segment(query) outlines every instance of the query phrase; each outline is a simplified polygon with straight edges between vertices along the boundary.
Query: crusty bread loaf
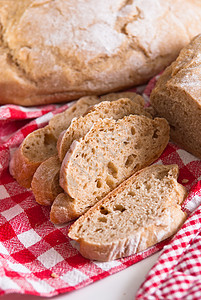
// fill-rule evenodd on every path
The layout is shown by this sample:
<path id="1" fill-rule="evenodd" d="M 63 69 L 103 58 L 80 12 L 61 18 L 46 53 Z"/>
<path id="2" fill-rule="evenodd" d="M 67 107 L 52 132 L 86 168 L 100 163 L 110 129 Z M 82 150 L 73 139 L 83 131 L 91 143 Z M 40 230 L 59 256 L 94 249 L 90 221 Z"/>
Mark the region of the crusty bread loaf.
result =
<path id="1" fill-rule="evenodd" d="M 151 5 L 147 0 L 130 1 L 118 0 L 96 1 L 95 6 L 93 0 L 84 1 L 62 0 L 52 1 L 24 0 L 8 1 L 1 0 L 0 5 L 0 41 L 0 104 L 11 103 L 26 105 L 34 105 L 65 101 L 79 98 L 88 94 L 103 94 L 143 83 L 156 74 L 176 58 L 180 49 L 189 42 L 192 37 L 201 32 L 201 1 L 187 0 L 154 0 Z"/>
<path id="2" fill-rule="evenodd" d="M 131 115 L 116 121 L 113 119 L 100 119 L 96 121 L 88 133 L 79 141 L 73 142 L 62 163 L 60 174 L 60 184 L 64 190 L 70 197 L 74 199 L 74 207 L 77 213 L 82 214 L 104 196 L 132 174 L 137 171 L 150 164 L 159 157 L 165 148 L 169 140 L 169 125 L 165 119 L 157 118 L 153 120 L 144 116 Z"/>
<path id="3" fill-rule="evenodd" d="M 59 114 L 58 116 L 56 115 L 51 119 L 48 125 L 43 128 L 34 131 L 27 136 L 24 140 L 20 146 L 16 151 L 13 156 L 10 163 L 10 172 L 15 179 L 23 186 L 28 188 L 30 187 L 32 178 L 38 166 L 44 161 L 50 157 L 57 154 L 56 144 L 58 137 L 62 130 L 68 128 L 72 119 L 81 115 L 85 113 L 88 109 L 91 106 L 98 103 L 100 100 L 95 96 L 84 97 L 80 99 L 73 105 L 65 111 Z"/>
<path id="4" fill-rule="evenodd" d="M 73 119 L 70 125 L 66 131 L 60 135 L 57 144 L 57 148 L 59 157 L 61 162 L 62 162 L 64 158 L 67 151 L 69 150 L 70 146 L 74 140 L 78 140 L 82 137 L 89 131 L 92 126 L 94 122 L 100 118 L 109 118 L 111 117 L 116 120 L 128 115 L 132 114 L 143 115 L 150 117 L 152 116 L 146 112 L 144 108 L 139 101 L 141 101 L 142 97 L 136 94 L 137 97 L 132 100 L 127 98 L 118 99 L 111 102 L 107 101 L 104 101 L 90 108 L 90 111 L 87 112 L 87 114 L 76 119 Z"/>
<path id="5" fill-rule="evenodd" d="M 135 174 L 124 182 L 118 187 L 77 220 L 70 228 L 68 236 L 78 243 L 80 253 L 85 257 L 90 259 L 102 261 L 108 261 L 131 255 L 144 250 L 174 234 L 185 221 L 186 215 L 181 209 L 181 205 L 186 196 L 186 191 L 184 187 L 177 182 L 178 170 L 178 165 L 153 165 L 142 170 Z"/>
<path id="6" fill-rule="evenodd" d="M 156 112 L 157 115 L 166 118 L 170 124 L 171 132 L 171 139 L 185 149 L 201 159 L 201 100 L 201 34 L 192 40 L 192 42 L 187 47 L 183 49 L 175 62 L 167 68 L 159 79 L 154 90 L 151 92 L 151 103 Z"/>
<path id="7" fill-rule="evenodd" d="M 102 105 L 97 104 L 90 109 L 84 116 L 76 119 L 73 119 L 69 128 L 66 132 L 60 143 L 60 160 L 62 161 L 73 140 L 76 140 L 85 135 L 89 131 L 95 120 L 106 117 L 111 117 L 115 119 L 121 118 L 126 115 L 135 114 L 143 114 L 149 117 L 151 117 L 144 109 L 142 105 L 144 102 L 143 98 L 133 93 L 124 93 L 133 98 L 133 100 L 123 98 L 118 100 L 114 100 L 116 94 L 106 95 L 105 98 L 112 100 L 114 102 L 104 101 L 100 104 Z M 55 191 L 56 186 L 58 186 L 57 191 L 60 192 L 59 183 L 59 177 L 56 175 L 61 165 L 57 158 L 55 158 L 47 160 L 40 165 L 35 173 L 31 184 L 36 201 L 41 204 L 47 205 L 48 202 L 50 205 L 56 196 Z M 47 176 L 45 175 L 47 172 Z"/>

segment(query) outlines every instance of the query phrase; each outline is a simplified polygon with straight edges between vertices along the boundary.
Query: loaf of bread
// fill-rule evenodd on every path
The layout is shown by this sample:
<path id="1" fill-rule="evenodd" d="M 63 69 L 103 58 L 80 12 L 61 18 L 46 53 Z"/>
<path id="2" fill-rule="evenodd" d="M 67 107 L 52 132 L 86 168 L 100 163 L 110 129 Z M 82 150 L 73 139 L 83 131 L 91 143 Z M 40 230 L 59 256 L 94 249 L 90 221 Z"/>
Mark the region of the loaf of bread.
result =
<path id="1" fill-rule="evenodd" d="M 158 81 L 155 88 L 151 94 L 151 104 L 155 110 L 157 115 L 166 118 L 170 124 L 171 132 L 170 130 L 171 139 L 183 148 L 201 159 L 201 90 L 201 34 L 193 39 L 191 43 L 181 51 L 176 61 L 171 64 L 164 72 Z"/>
<path id="2" fill-rule="evenodd" d="M 178 165 L 153 165 L 142 170 L 132 176 L 104 198 L 77 220 L 70 228 L 68 236 L 77 242 L 78 249 L 83 256 L 90 259 L 101 261 L 108 261 L 131 255 L 144 250 L 153 245 L 173 235 L 185 221 L 186 215 L 181 209 L 181 205 L 186 196 L 186 191 L 184 187 L 177 182 L 178 170 Z"/>
<path id="3" fill-rule="evenodd" d="M 20 146 L 16 151 L 13 156 L 10 163 L 10 172 L 13 177 L 17 180 L 19 184 L 27 188 L 29 188 L 31 185 L 32 178 L 38 166 L 44 161 L 50 157 L 57 154 L 56 144 L 59 134 L 70 125 L 71 120 L 75 117 L 77 117 L 85 113 L 88 109 L 91 106 L 98 103 L 100 100 L 95 96 L 90 96 L 81 98 L 69 108 L 65 111 L 59 114 L 54 116 L 50 121 L 48 125 L 44 127 L 34 131 L 27 136 L 24 140 Z"/>
<path id="4" fill-rule="evenodd" d="M 60 157 L 61 163 L 63 159 L 71 144 L 74 140 L 78 140 L 82 137 L 89 131 L 92 126 L 94 122 L 100 118 L 111 117 L 114 119 L 122 118 L 127 115 L 134 114 L 138 114 L 145 115 L 151 118 L 151 115 L 147 113 L 142 105 L 142 103 L 144 104 L 143 98 L 134 93 L 127 94 L 134 100 L 124 98 L 112 101 L 104 101 L 99 104 L 94 105 L 91 109 L 85 113 L 85 115 L 78 118 L 74 118 L 65 133 L 66 134 L 61 134 L 61 138 L 58 139 L 59 149 L 58 153 Z M 37 169 L 33 177 L 31 185 L 36 201 L 41 204 L 47 205 L 52 203 L 57 194 L 55 193 L 56 191 L 60 192 L 59 183 L 59 176 L 57 175 L 61 165 L 57 157 L 53 157 L 43 162 Z M 107 95 L 106 99 L 111 100 L 115 99 L 116 94 L 112 95 Z"/>
<path id="5" fill-rule="evenodd" d="M 187 0 L 154 0 L 151 4 L 146 0 L 125 1 L 121 0 L 93 1 L 69 0 L 45 1 L 31 0 L 27 1 L 19 0 L 15 1 L 0 1 L 0 35 L 0 104 L 11 103 L 25 105 L 34 105 L 59 102 L 77 99 L 82 96 L 93 94 L 103 94 L 143 83 L 173 61 L 182 47 L 188 43 L 192 37 L 201 32 L 201 1 Z"/>
<path id="6" fill-rule="evenodd" d="M 73 204 L 74 214 L 82 214 L 113 189 L 132 174 L 155 161 L 161 154 L 165 148 L 169 140 L 169 126 L 166 120 L 161 118 L 157 118 L 153 120 L 144 116 L 130 115 L 116 121 L 113 119 L 100 119 L 96 121 L 88 133 L 78 141 L 73 142 L 62 163 L 60 174 L 60 184 L 64 191 L 74 200 Z"/>

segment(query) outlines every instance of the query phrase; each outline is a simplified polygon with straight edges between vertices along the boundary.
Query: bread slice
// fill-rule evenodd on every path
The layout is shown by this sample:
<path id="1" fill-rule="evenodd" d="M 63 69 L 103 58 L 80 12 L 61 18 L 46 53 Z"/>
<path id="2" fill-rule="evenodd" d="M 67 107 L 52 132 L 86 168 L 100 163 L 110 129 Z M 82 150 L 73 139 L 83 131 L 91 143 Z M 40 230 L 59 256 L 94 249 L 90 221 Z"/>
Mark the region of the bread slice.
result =
<path id="1" fill-rule="evenodd" d="M 170 133 L 171 139 L 184 149 L 201 159 L 201 113 L 201 54 L 201 34 L 193 39 L 191 43 L 181 51 L 176 61 L 166 69 L 159 79 L 153 91 L 152 90 L 150 101 L 158 116 L 164 117 L 168 120 L 171 129 Z"/>
<path id="2" fill-rule="evenodd" d="M 73 118 L 78 117 L 82 115 L 92 106 L 100 102 L 100 99 L 96 96 L 88 96 L 80 98 L 77 102 L 76 102 L 68 109 L 61 113 L 55 115 L 49 122 L 49 126 L 50 126 L 54 136 L 58 139 L 62 131 L 66 130 L 69 126 Z"/>
<path id="3" fill-rule="evenodd" d="M 91 127 L 96 119 L 103 118 L 107 116 L 113 117 L 115 119 L 121 118 L 121 117 L 135 113 L 150 116 L 148 113 L 146 113 L 142 105 L 143 101 L 141 96 L 138 97 L 135 93 L 128 93 L 128 96 L 132 97 L 134 95 L 135 100 L 125 99 L 114 100 L 116 94 L 106 95 L 108 99 L 113 100 L 113 102 L 105 101 L 99 104 L 97 104 L 91 108 L 89 112 L 85 114 L 85 116 L 73 120 L 69 128 L 69 130 L 67 129 L 65 136 L 62 140 L 63 141 L 60 148 L 62 148 L 63 156 L 64 157 L 73 140 L 81 137 L 88 132 Z M 32 189 L 35 196 L 36 201 L 41 204 L 47 205 L 48 203 L 51 204 L 56 196 L 56 191 L 60 192 L 59 180 L 58 171 L 60 168 L 61 164 L 55 156 L 53 159 L 49 159 L 42 163 L 38 168 L 33 177 L 32 184 Z"/>
<path id="4" fill-rule="evenodd" d="M 59 225 L 60 225 L 75 219 L 80 216 L 80 213 L 76 211 L 75 203 L 76 201 L 70 197 L 67 193 L 63 192 L 63 193 L 58 194 L 53 203 L 51 207 L 50 215 L 50 219 L 52 223 Z"/>
<path id="5" fill-rule="evenodd" d="M 144 116 L 131 115 L 119 120 L 109 119 L 100 119 L 96 121 L 88 133 L 79 141 L 73 142 L 62 163 L 60 174 L 60 185 L 69 196 L 74 199 L 74 208 L 77 214 L 82 214 L 133 173 L 149 165 L 159 157 L 165 148 L 169 140 L 169 126 L 166 120 L 161 118 L 157 118 L 153 120 Z"/>
<path id="6" fill-rule="evenodd" d="M 56 154 L 57 150 L 56 149 L 56 143 L 57 141 L 53 134 L 49 125 L 45 126 L 45 127 L 32 132 L 25 138 L 19 148 L 15 152 L 11 160 L 9 166 L 11 175 L 16 179 L 19 184 L 27 188 L 29 188 L 31 184 L 32 178 L 37 168 L 43 161 L 52 156 Z"/>
<path id="7" fill-rule="evenodd" d="M 79 100 L 73 105 L 65 111 L 59 114 L 54 116 L 50 121 L 48 125 L 43 128 L 36 130 L 28 135 L 24 140 L 20 146 L 16 151 L 13 156 L 10 163 L 10 172 L 13 177 L 18 181 L 18 183 L 27 188 L 29 188 L 31 185 L 32 178 L 38 166 L 44 161 L 57 153 L 56 145 L 58 137 L 61 132 L 64 128 L 68 128 L 72 119 L 81 115 L 86 112 L 89 107 L 99 102 L 98 98 L 94 96 L 95 97 L 84 97 Z"/>
<path id="8" fill-rule="evenodd" d="M 106 94 L 100 97 L 100 100 L 103 101 L 113 101 L 117 100 L 121 98 L 128 98 L 132 100 L 138 104 L 144 107 L 145 103 L 144 98 L 140 95 L 133 92 L 115 92 L 117 93 L 112 93 Z"/>
<path id="9" fill-rule="evenodd" d="M 86 134 L 90 129 L 94 122 L 100 118 L 109 118 L 111 117 L 117 120 L 118 119 L 122 118 L 127 115 L 134 114 L 141 115 L 145 115 L 151 117 L 149 113 L 145 111 L 143 106 L 141 105 L 142 101 L 142 97 L 137 95 L 132 100 L 128 98 L 122 98 L 115 101 L 110 102 L 108 101 L 104 101 L 92 107 L 85 115 L 78 118 L 72 120 L 71 124 L 65 132 L 61 134 L 58 140 L 57 145 L 58 154 L 61 161 L 62 162 L 64 158 L 67 151 L 69 150 L 70 146 L 74 140 L 78 140 Z"/>
<path id="10" fill-rule="evenodd" d="M 59 176 L 61 164 L 57 154 L 56 155 L 51 157 L 43 162 L 41 164 L 37 169 L 33 176 L 32 183 L 31 181 L 31 186 L 36 202 L 37 202 L 42 205 L 51 205 L 55 199 L 57 195 L 63 192 L 63 189 L 60 187 L 59 182 Z"/>
<path id="11" fill-rule="evenodd" d="M 184 187 L 177 182 L 178 170 L 178 165 L 152 165 L 133 175 L 98 203 L 82 216 L 71 226 L 68 234 L 71 239 L 75 240 L 78 244 L 80 253 L 85 257 L 93 260 L 108 261 L 128 256 L 144 250 L 153 245 L 171 236 L 176 232 L 186 219 L 186 215 L 181 209 L 181 205 L 186 196 L 186 191 Z"/>

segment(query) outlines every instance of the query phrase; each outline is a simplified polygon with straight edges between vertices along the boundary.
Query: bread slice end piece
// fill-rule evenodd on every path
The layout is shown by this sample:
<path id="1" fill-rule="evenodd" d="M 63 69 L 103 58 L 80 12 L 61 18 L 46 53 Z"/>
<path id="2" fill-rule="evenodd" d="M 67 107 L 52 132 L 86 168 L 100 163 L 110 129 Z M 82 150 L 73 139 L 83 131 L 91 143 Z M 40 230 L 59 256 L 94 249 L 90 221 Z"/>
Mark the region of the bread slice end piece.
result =
<path id="1" fill-rule="evenodd" d="M 60 193 L 55 199 L 51 207 L 50 218 L 51 222 L 55 224 L 60 225 L 66 223 L 75 219 L 79 216 L 74 208 L 74 202 L 73 200 L 68 194 L 64 193 Z"/>

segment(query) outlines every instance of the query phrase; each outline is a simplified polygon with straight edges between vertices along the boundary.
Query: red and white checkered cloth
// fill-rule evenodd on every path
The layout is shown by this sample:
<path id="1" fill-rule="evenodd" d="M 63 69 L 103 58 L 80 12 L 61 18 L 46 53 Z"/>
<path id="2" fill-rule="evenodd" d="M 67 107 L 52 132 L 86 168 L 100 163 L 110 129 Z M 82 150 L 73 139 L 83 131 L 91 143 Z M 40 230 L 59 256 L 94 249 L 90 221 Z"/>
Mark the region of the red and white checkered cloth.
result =
<path id="1" fill-rule="evenodd" d="M 201 207 L 198 207 L 187 220 L 168 246 L 164 246 L 164 250 L 155 265 L 148 274 L 146 279 L 140 288 L 136 296 L 136 299 L 151 300 L 157 299 L 164 300 L 168 299 L 197 300 L 201 300 Z M 201 195 L 201 183 L 199 182 L 191 193 L 189 199 L 195 199 L 195 202 L 200 203 Z M 195 208 L 188 203 L 189 209 Z"/>
<path id="2" fill-rule="evenodd" d="M 12 105 L 0 106 L 0 295 L 13 292 L 47 296 L 51 296 L 81 288 L 97 280 L 124 269 L 161 249 L 170 242 L 170 239 L 160 243 L 138 254 L 111 262 L 103 263 L 88 260 L 84 258 L 73 248 L 67 235 L 69 224 L 59 227 L 52 224 L 49 219 L 50 208 L 41 206 L 35 202 L 32 192 L 19 186 L 9 173 L 8 168 L 10 157 L 15 149 L 21 142 L 25 136 L 34 130 L 46 124 L 52 115 L 65 109 L 68 105 L 57 106 L 53 105 L 35 108 L 25 108 Z M 183 183 L 189 190 L 194 187 L 184 207 L 189 210 L 196 206 L 201 200 L 200 194 L 201 190 L 199 183 L 201 176 L 201 161 L 173 144 L 170 143 L 158 161 L 165 164 L 178 163 L 180 170 L 179 182 Z M 199 272 L 199 259 L 196 255 L 198 240 L 194 247 L 193 261 L 187 264 L 193 265 L 197 261 L 195 272 Z M 147 100 L 156 79 L 154 78 L 144 90 L 144 95 Z M 147 294 L 155 283 L 141 288 L 139 295 L 144 294 L 144 289 Z M 192 275 L 186 274 L 184 286 L 192 282 Z M 185 250 L 188 244 L 189 234 L 179 248 Z M 183 277 L 178 277 L 172 286 L 177 289 L 179 282 L 183 282 Z M 159 269 L 156 284 L 164 277 Z M 196 239 L 197 233 L 190 229 L 191 239 Z M 176 255 L 174 259 L 174 265 L 180 252 L 175 247 Z M 188 219 L 183 232 L 190 228 Z M 194 219 L 199 221 L 200 216 L 196 211 Z M 144 88 L 140 87 L 136 92 L 142 92 Z M 167 270 L 174 268 L 168 264 Z M 181 274 L 180 269 L 176 269 L 177 274 Z M 185 259 L 181 266 L 185 266 Z M 171 277 L 168 286 L 171 286 Z"/>

